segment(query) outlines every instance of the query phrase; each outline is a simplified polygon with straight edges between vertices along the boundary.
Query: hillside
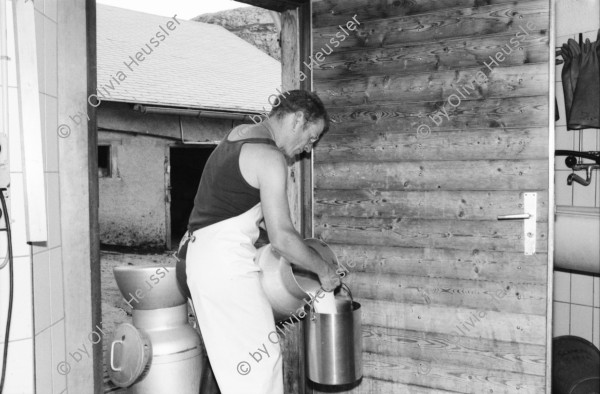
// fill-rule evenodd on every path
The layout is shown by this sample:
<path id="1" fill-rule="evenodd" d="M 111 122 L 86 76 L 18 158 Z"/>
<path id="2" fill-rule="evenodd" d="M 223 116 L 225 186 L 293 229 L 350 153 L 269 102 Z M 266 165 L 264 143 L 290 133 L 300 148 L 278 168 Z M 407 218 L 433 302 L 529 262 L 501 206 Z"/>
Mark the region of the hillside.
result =
<path id="1" fill-rule="evenodd" d="M 244 7 L 235 9 L 200 15 L 192 19 L 201 22 L 214 24 L 222 26 L 239 37 L 255 46 L 265 53 L 280 61 L 280 49 L 278 41 L 279 33 L 271 15 L 267 10 L 255 7 Z"/>

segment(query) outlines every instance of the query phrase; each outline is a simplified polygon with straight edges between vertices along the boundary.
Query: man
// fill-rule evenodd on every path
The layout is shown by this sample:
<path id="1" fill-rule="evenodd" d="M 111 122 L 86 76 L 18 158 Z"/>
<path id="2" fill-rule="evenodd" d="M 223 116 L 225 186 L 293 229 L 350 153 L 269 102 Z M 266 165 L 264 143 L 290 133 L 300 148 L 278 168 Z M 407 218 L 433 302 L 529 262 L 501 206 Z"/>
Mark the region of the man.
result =
<path id="1" fill-rule="evenodd" d="M 256 250 L 253 246 L 259 235 L 259 223 L 264 220 L 271 244 L 288 261 L 317 274 L 325 291 L 331 291 L 341 283 L 335 268 L 306 245 L 293 226 L 289 211 L 286 189 L 287 173 L 287 162 L 295 159 L 303 152 L 310 152 L 314 144 L 328 126 L 328 116 L 322 103 L 316 94 L 295 89 L 279 95 L 268 119 L 259 124 L 236 126 L 213 152 L 204 169 L 187 229 L 191 240 L 187 247 L 187 281 L 210 362 L 222 394 L 283 394 L 282 363 L 279 345 L 268 339 L 275 328 L 272 310 L 259 282 L 259 268 L 254 261 Z"/>

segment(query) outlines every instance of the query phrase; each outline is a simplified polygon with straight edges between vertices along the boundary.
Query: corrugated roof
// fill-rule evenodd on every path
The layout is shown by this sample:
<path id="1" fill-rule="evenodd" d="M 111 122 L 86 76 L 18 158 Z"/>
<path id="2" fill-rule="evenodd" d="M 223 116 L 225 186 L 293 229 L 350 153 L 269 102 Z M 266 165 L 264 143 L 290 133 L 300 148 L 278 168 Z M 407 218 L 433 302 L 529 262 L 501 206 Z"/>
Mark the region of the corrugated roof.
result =
<path id="1" fill-rule="evenodd" d="M 281 85 L 281 66 L 279 62 L 220 26 L 148 14 L 105 5 L 97 4 L 97 30 L 98 94 L 101 100 L 183 107 L 253 112 L 271 108 L 267 101 L 270 94 L 276 94 Z"/>

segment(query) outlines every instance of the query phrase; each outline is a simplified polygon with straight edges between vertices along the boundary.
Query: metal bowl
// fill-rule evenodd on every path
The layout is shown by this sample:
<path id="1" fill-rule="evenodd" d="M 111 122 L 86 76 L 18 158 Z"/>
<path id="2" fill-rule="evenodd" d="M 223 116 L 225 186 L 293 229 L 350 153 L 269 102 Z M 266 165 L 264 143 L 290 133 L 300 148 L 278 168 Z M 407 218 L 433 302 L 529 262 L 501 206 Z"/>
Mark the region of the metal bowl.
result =
<path id="1" fill-rule="evenodd" d="M 256 260 L 261 270 L 261 284 L 273 310 L 276 322 L 290 319 L 306 303 L 302 300 L 311 301 L 308 292 L 316 292 L 321 286 L 317 275 L 291 264 L 276 251 L 269 243 L 259 249 L 256 256 Z M 337 265 L 337 258 L 330 248 L 321 240 L 311 238 L 305 240 L 306 244 L 318 253 L 325 260 Z"/>
<path id="2" fill-rule="evenodd" d="M 176 281 L 175 266 L 154 266 L 119 266 L 114 268 L 113 271 L 118 287 L 124 299 L 133 309 L 142 310 L 149 310 L 167 308 L 185 304 L 187 301 L 180 291 Z"/>

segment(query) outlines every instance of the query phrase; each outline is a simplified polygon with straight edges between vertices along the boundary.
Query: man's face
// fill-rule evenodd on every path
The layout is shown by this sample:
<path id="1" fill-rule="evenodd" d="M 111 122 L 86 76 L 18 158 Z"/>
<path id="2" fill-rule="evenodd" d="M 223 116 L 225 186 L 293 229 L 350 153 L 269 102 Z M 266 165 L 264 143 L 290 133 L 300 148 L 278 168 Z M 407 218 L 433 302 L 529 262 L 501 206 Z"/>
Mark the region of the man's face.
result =
<path id="1" fill-rule="evenodd" d="M 284 152 L 288 158 L 293 158 L 303 152 L 311 152 L 314 143 L 316 143 L 322 134 L 325 124 L 323 119 L 319 119 L 311 122 L 306 122 L 303 113 L 300 112 L 295 114 L 289 114 L 289 123 L 291 131 L 290 137 L 287 144 L 284 147 Z"/>

